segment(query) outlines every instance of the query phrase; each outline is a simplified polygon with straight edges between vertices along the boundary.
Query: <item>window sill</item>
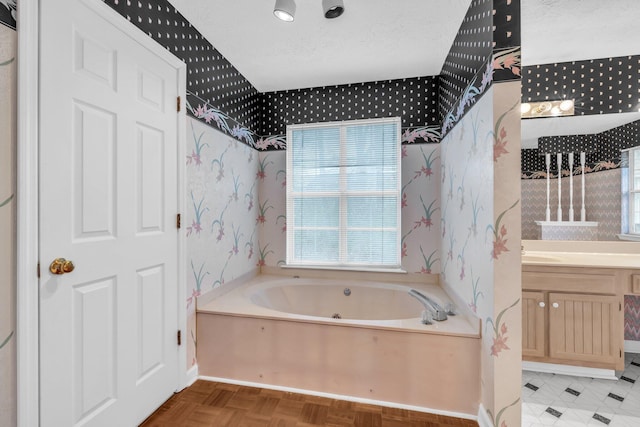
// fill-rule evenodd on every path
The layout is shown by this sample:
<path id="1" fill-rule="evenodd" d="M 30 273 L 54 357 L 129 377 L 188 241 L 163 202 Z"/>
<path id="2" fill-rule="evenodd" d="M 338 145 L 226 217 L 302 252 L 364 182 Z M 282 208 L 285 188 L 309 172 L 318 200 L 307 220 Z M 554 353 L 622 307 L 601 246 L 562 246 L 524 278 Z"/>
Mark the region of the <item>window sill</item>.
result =
<path id="1" fill-rule="evenodd" d="M 298 269 L 321 270 L 347 271 L 364 272 L 394 273 L 399 274 L 407 274 L 408 272 L 400 267 L 396 268 L 388 267 L 377 267 L 355 266 L 347 266 L 313 265 L 284 264 L 283 264 L 281 264 L 280 267 L 286 269 Z"/>
<path id="2" fill-rule="evenodd" d="M 640 235 L 634 234 L 618 234 L 617 236 L 619 240 L 628 241 L 640 241 Z"/>

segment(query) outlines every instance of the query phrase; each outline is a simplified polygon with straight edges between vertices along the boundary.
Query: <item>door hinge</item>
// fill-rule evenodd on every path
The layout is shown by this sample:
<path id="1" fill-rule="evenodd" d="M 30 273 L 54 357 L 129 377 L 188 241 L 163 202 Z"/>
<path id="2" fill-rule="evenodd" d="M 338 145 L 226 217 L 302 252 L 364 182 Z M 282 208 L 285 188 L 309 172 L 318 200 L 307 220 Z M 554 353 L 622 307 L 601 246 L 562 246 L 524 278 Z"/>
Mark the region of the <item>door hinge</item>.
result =
<path id="1" fill-rule="evenodd" d="M 181 98 L 179 95 L 177 98 L 177 112 L 180 112 L 181 110 Z"/>
<path id="2" fill-rule="evenodd" d="M 181 227 L 181 214 L 177 214 L 176 221 L 176 225 L 179 230 Z"/>
<path id="3" fill-rule="evenodd" d="M 37 266 L 37 277 L 40 278 L 41 276 L 40 264 L 38 261 Z"/>
<path id="4" fill-rule="evenodd" d="M 619 311 L 622 311 L 622 305 L 619 301 Z"/>
<path id="5" fill-rule="evenodd" d="M 177 345 L 180 346 L 181 346 L 181 330 L 178 330 L 177 333 Z"/>
<path id="6" fill-rule="evenodd" d="M 620 357 L 622 357 L 622 351 L 620 348 L 619 352 L 620 350 Z"/>

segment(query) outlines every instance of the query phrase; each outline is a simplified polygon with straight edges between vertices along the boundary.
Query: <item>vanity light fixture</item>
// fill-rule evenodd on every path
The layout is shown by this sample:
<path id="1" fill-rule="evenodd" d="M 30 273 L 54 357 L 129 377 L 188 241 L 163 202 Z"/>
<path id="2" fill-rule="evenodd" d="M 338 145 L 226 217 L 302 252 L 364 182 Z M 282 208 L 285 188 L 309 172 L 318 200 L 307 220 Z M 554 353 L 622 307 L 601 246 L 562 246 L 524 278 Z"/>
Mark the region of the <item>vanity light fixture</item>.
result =
<path id="1" fill-rule="evenodd" d="M 574 100 L 556 100 L 554 101 L 547 101 L 524 103 L 521 104 L 521 118 L 536 118 L 545 117 L 568 116 L 574 115 Z"/>
<path id="2" fill-rule="evenodd" d="M 336 18 L 342 15 L 344 11 L 344 5 L 343 0 L 323 0 L 322 5 L 323 3 L 323 10 L 325 18 L 330 19 Z"/>
<path id="3" fill-rule="evenodd" d="M 293 22 L 296 8 L 295 0 L 276 0 L 273 13 L 279 19 L 286 22 Z"/>

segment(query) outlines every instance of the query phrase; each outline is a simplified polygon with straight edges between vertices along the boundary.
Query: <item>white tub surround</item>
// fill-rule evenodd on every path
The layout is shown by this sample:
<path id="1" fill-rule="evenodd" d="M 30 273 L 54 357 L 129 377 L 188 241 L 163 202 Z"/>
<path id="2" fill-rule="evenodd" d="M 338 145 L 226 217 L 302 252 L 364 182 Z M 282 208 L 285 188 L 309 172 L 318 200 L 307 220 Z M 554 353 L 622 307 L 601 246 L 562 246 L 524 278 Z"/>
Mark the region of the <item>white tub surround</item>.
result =
<path id="1" fill-rule="evenodd" d="M 261 275 L 198 308 L 198 357 L 200 374 L 204 376 L 306 390 L 312 393 L 326 393 L 385 402 L 392 406 L 409 405 L 429 411 L 448 411 L 475 416 L 478 410 L 480 381 L 479 376 L 480 326 L 478 319 L 470 319 L 463 315 L 451 316 L 446 321 L 424 326 L 419 318 L 424 306 L 408 295 L 408 290 L 417 289 L 445 306 L 450 299 L 438 285 L 419 283 L 406 284 L 366 281 L 293 278 Z M 333 313 L 343 313 L 342 319 L 330 318 Z M 350 296 L 344 294 L 345 287 L 351 290 Z"/>

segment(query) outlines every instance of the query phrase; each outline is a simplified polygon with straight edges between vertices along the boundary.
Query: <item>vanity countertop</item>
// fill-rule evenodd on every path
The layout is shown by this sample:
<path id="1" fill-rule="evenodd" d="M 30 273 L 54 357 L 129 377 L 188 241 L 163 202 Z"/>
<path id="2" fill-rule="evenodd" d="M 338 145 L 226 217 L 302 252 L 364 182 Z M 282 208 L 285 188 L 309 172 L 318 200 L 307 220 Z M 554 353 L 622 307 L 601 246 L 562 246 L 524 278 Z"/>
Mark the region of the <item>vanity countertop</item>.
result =
<path id="1" fill-rule="evenodd" d="M 522 256 L 522 265 L 546 265 L 559 266 L 582 267 L 607 268 L 640 268 L 640 253 L 612 253 L 582 252 L 537 251 L 531 251 L 525 250 Z"/>

